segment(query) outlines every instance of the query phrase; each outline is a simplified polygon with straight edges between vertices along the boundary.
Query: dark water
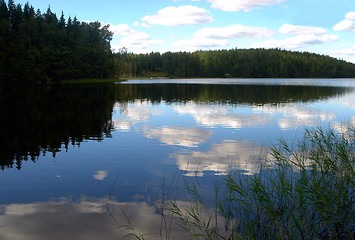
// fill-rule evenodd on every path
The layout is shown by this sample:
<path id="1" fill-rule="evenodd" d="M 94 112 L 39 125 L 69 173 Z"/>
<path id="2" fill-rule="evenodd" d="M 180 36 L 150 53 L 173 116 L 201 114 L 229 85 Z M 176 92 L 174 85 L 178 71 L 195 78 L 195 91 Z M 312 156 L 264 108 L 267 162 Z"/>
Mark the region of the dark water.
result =
<path id="1" fill-rule="evenodd" d="M 215 178 L 222 178 L 227 172 L 238 171 L 242 174 L 256 174 L 263 163 L 260 156 L 268 153 L 269 147 L 281 137 L 291 142 L 302 136 L 306 127 L 330 126 L 340 133 L 343 124 L 355 124 L 355 80 L 332 80 L 290 80 L 254 79 L 246 80 L 206 79 L 202 80 L 185 80 L 131 81 L 121 84 L 54 85 L 43 87 L 25 86 L 21 87 L 7 86 L 0 87 L 0 135 L 1 139 L 0 164 L 2 170 L 0 174 L 0 239 L 118 239 L 123 234 L 117 226 L 123 224 L 124 220 L 121 210 L 126 212 L 138 233 L 159 232 L 161 218 L 155 206 L 156 201 L 169 189 L 180 189 L 180 183 L 189 178 L 196 178 L 208 187 Z M 183 195 L 175 194 L 176 199 L 182 202 L 187 201 Z"/>

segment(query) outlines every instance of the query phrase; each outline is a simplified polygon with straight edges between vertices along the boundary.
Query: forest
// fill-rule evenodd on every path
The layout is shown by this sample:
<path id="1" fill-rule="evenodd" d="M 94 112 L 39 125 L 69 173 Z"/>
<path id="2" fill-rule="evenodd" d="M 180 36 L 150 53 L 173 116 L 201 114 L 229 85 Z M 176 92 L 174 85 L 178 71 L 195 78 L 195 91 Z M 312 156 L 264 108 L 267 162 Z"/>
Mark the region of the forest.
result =
<path id="1" fill-rule="evenodd" d="M 95 78 L 108 78 L 112 73 L 113 59 L 110 44 L 112 37 L 112 32 L 108 31 L 109 25 L 103 26 L 98 22 L 80 22 L 76 17 L 65 19 L 63 11 L 59 18 L 51 11 L 50 6 L 44 14 L 40 10 L 36 10 L 27 2 L 23 7 L 19 4 L 15 5 L 13 0 L 9 0 L 7 5 L 4 0 L 0 0 L 0 82 L 11 83 L 15 82 L 38 83 L 57 82 L 64 79 Z"/>
<path id="2" fill-rule="evenodd" d="M 13 0 L 7 2 L 0 0 L 0 83 L 47 83 L 88 78 L 104 79 L 111 78 L 148 77 L 182 78 L 193 77 L 211 77 L 264 78 L 351 78 L 355 77 L 355 64 L 327 56 L 306 52 L 297 52 L 278 49 L 246 49 L 216 50 L 189 52 L 154 52 L 143 54 L 131 53 L 124 47 L 114 54 L 110 45 L 113 35 L 109 29 L 109 25 L 101 26 L 100 22 L 81 22 L 75 17 L 66 19 L 63 11 L 59 17 L 48 8 L 44 14 L 28 3 L 16 5 Z"/>
<path id="3" fill-rule="evenodd" d="M 155 52 L 144 54 L 127 53 L 127 49 L 121 49 L 118 53 L 114 53 L 115 64 L 114 65 L 114 72 L 115 76 L 124 77 L 136 77 L 140 76 L 163 77 L 200 77 L 217 78 L 226 77 L 249 78 L 348 78 L 355 77 L 355 64 L 350 63 L 327 56 L 306 52 L 296 52 L 278 49 L 242 49 L 222 50 L 187 52 L 167 52 L 162 54 Z"/>

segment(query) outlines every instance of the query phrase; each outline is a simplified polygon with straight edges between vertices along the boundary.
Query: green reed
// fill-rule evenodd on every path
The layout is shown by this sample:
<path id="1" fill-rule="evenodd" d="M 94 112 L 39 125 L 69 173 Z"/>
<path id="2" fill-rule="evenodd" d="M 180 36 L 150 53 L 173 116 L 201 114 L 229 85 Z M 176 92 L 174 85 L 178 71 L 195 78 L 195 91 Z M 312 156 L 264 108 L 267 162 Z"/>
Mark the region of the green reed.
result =
<path id="1" fill-rule="evenodd" d="M 179 217 L 181 223 L 184 229 L 188 231 L 190 238 L 209 239 L 354 239 L 355 234 L 355 129 L 348 129 L 344 134 L 337 134 L 332 130 L 318 129 L 314 130 L 307 130 L 304 138 L 293 149 L 284 141 L 280 141 L 279 146 L 274 146 L 271 150 L 273 168 L 267 167 L 260 169 L 260 173 L 250 176 L 230 174 L 223 179 L 219 189 L 220 194 L 216 195 L 216 205 L 209 214 L 202 214 L 203 201 L 195 184 L 186 188 L 195 199 L 186 209 L 180 209 L 176 202 L 171 201 L 170 212 Z"/>
<path id="2" fill-rule="evenodd" d="M 215 184 L 215 198 L 213 204 L 207 204 L 203 193 L 212 189 L 206 189 L 197 182 L 189 181 L 185 182 L 189 204 L 176 200 L 171 194 L 167 203 L 161 202 L 160 207 L 162 218 L 169 218 L 171 224 L 178 224 L 187 234 L 190 239 L 355 239 L 355 129 L 348 129 L 341 135 L 330 129 L 324 130 L 320 128 L 313 130 L 306 130 L 305 137 L 292 147 L 281 139 L 278 146 L 271 147 L 271 157 L 267 158 L 272 164 L 262 167 L 258 173 L 251 176 L 231 173 Z M 169 232 L 169 239 L 174 238 L 174 234 Z"/>

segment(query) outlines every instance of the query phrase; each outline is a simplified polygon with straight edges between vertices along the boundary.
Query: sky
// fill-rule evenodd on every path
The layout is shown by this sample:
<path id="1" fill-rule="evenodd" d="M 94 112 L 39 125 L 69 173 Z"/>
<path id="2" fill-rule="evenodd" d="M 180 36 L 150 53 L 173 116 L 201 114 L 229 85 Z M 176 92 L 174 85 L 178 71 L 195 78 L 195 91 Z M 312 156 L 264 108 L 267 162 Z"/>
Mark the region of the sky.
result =
<path id="1" fill-rule="evenodd" d="M 114 0 L 60 0 L 33 0 L 29 3 L 36 9 L 40 9 L 44 13 L 50 5 L 52 11 L 59 17 L 63 11 L 66 18 L 75 16 L 81 21 L 99 21 L 103 24 L 110 24 L 110 29 L 114 34 L 111 44 L 113 50 L 118 51 L 124 47 L 130 52 L 139 53 L 145 53 L 155 51 L 164 52 L 229 49 L 262 48 L 278 48 L 295 51 L 305 51 L 328 55 L 351 62 L 355 63 L 355 0 Z M 16 4 L 24 4 L 28 1 L 15 1 Z"/>

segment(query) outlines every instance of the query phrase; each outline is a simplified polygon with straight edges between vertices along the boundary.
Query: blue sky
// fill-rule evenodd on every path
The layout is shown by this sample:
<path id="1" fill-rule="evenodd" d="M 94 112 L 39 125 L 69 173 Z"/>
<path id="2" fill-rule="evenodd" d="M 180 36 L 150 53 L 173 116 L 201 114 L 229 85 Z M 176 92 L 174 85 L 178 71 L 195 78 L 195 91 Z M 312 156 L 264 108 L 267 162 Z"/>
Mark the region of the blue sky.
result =
<path id="1" fill-rule="evenodd" d="M 154 51 L 186 51 L 243 48 L 279 48 L 297 51 L 307 51 L 329 55 L 355 63 L 355 0 L 148 0 L 118 0 L 114 1 L 104 0 L 99 1 L 89 0 L 34 0 L 29 3 L 45 12 L 50 4 L 52 11 L 60 15 L 62 10 L 66 17 L 75 16 L 82 21 L 100 21 L 104 24 L 110 24 L 114 37 L 111 43 L 113 49 L 117 50 L 124 47 L 130 52 L 142 53 Z M 28 1 L 14 1 L 23 4 Z"/>

